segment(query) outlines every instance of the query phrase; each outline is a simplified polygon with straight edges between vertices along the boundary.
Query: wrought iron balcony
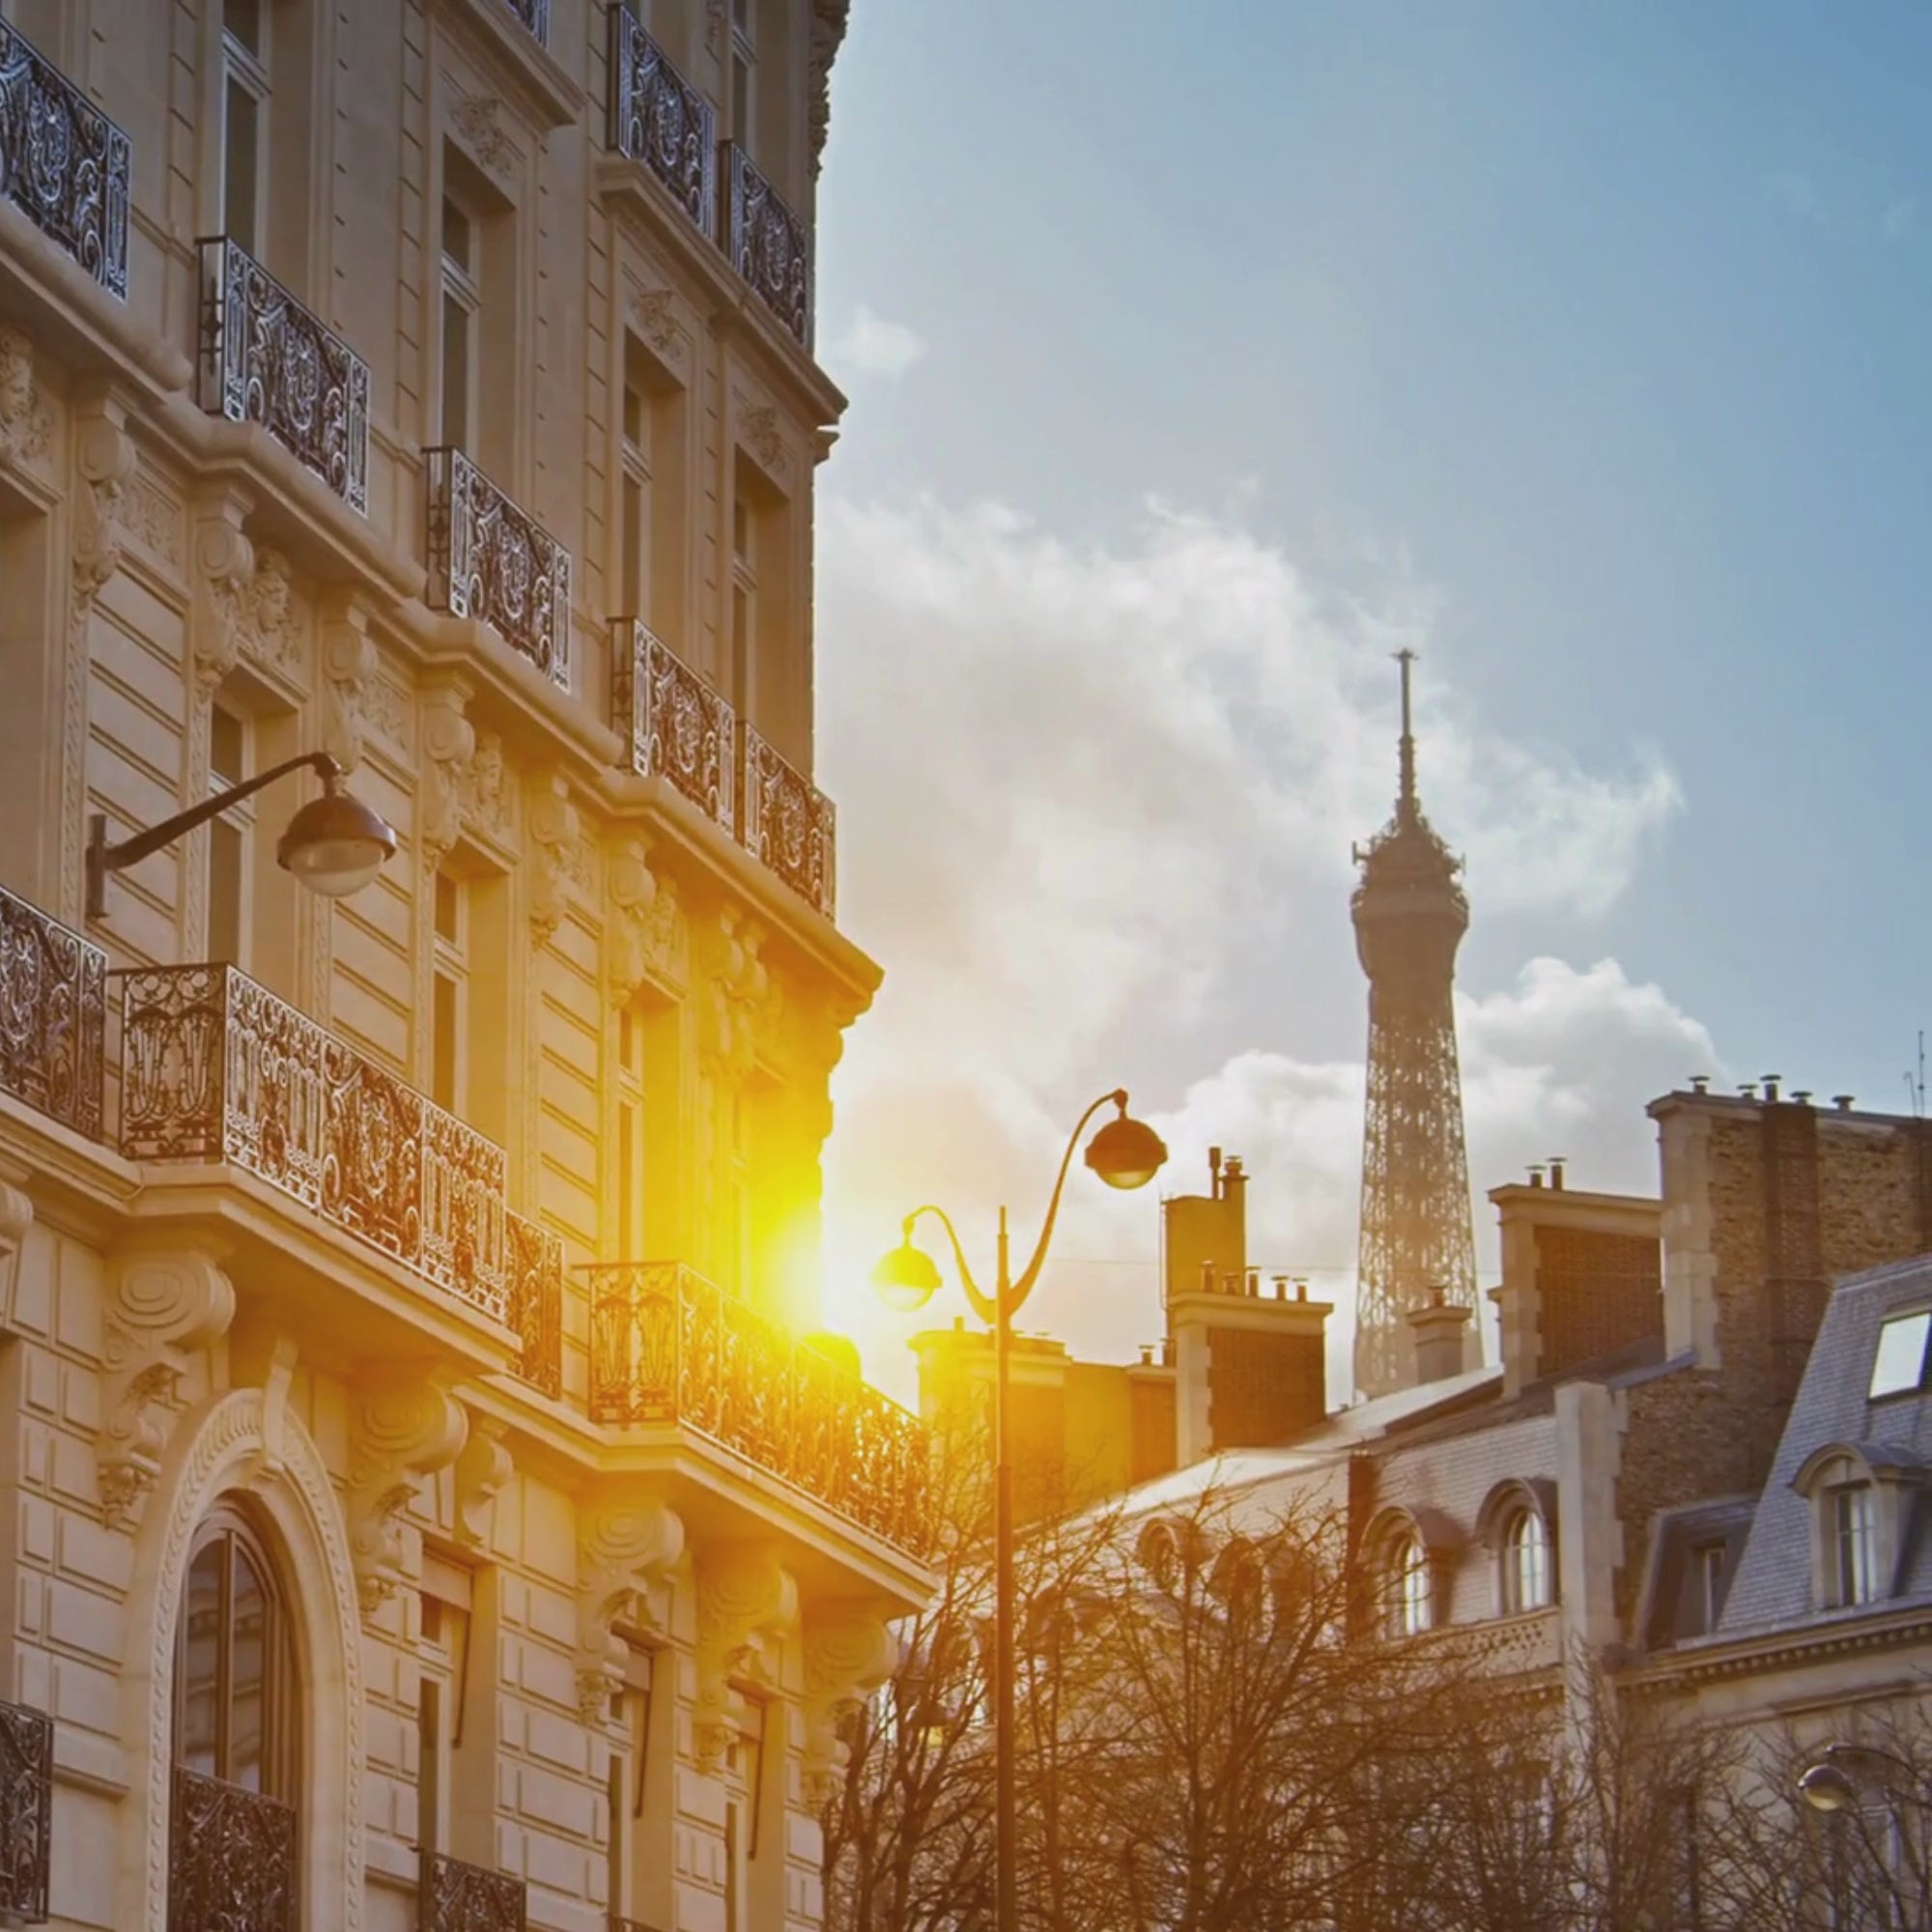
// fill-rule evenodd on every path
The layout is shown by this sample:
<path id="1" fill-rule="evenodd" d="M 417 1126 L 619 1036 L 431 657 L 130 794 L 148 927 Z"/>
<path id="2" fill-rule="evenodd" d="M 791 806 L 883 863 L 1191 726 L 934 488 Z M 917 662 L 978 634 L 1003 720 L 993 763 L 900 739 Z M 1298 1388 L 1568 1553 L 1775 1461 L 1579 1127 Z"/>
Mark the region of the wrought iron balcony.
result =
<path id="1" fill-rule="evenodd" d="M 0 1088 L 78 1132 L 98 1140 L 101 1133 L 107 966 L 105 952 L 29 903 L 0 888 Z"/>
<path id="2" fill-rule="evenodd" d="M 244 1926 L 248 1932 L 297 1932 L 298 1905 L 297 1813 L 291 1804 L 177 1766 L 173 1775 L 168 1907 L 168 1932 L 226 1932 Z"/>
<path id="3" fill-rule="evenodd" d="M 725 251 L 738 274 L 748 282 L 800 344 L 810 347 L 812 318 L 812 275 L 810 233 L 738 144 L 726 143 L 727 166 Z"/>
<path id="4" fill-rule="evenodd" d="M 851 1373 L 681 1264 L 660 1262 L 591 1267 L 591 1419 L 621 1426 L 667 1424 L 699 1435 L 910 1552 L 923 1553 L 930 1535 L 927 1440 L 920 1421 Z"/>
<path id="5" fill-rule="evenodd" d="M 47 1715 L 17 1705 L 0 1702 L 0 1916 L 30 1923 L 43 1922 L 48 1917 L 52 1795 L 53 1725 Z"/>
<path id="6" fill-rule="evenodd" d="M 366 515 L 370 373 L 362 359 L 235 242 L 217 237 L 200 242 L 201 292 L 199 399 L 202 409 L 234 421 L 257 421 L 353 509 Z"/>
<path id="7" fill-rule="evenodd" d="M 512 1211 L 505 1215 L 508 1278 L 508 1324 L 522 1337 L 523 1349 L 517 1372 L 523 1380 L 554 1399 L 561 1394 L 563 1245 L 558 1237 Z"/>
<path id="8" fill-rule="evenodd" d="M 0 191 L 110 294 L 125 301 L 127 291 L 130 155 L 128 138 L 16 30 L 0 21 Z"/>
<path id="9" fill-rule="evenodd" d="M 735 766 L 736 720 L 730 703 L 639 621 L 626 618 L 612 624 L 612 728 L 629 741 L 631 768 L 641 777 L 663 777 L 725 829 L 736 833 Z"/>
<path id="10" fill-rule="evenodd" d="M 611 1914 L 608 1922 L 608 1932 L 659 1932 L 659 1928 L 641 1920 Z"/>
<path id="11" fill-rule="evenodd" d="M 624 156 L 642 164 L 670 193 L 703 235 L 713 236 L 716 224 L 715 115 L 710 101 L 679 72 L 626 5 L 611 8 L 611 87 L 610 145 Z"/>
<path id="12" fill-rule="evenodd" d="M 272 1184 L 320 1215 L 498 1321 L 507 1321 L 505 1151 L 231 966 L 137 969 L 117 975 L 123 984 L 122 1152 L 151 1161 L 229 1161 Z"/>
<path id="13" fill-rule="evenodd" d="M 460 449 L 444 446 L 427 450 L 429 598 L 432 608 L 488 623 L 516 651 L 559 687 L 569 689 L 570 554 L 488 478 Z"/>
<path id="14" fill-rule="evenodd" d="M 503 0 L 509 10 L 542 46 L 548 47 L 550 29 L 550 0 Z"/>
<path id="15" fill-rule="evenodd" d="M 418 1932 L 526 1932 L 526 1887 L 524 1881 L 441 1855 L 424 1852 L 421 1861 L 418 1906 Z"/>
<path id="16" fill-rule="evenodd" d="M 829 920 L 836 915 L 836 813 L 834 804 L 748 724 L 744 728 L 741 837 L 747 849 Z"/>

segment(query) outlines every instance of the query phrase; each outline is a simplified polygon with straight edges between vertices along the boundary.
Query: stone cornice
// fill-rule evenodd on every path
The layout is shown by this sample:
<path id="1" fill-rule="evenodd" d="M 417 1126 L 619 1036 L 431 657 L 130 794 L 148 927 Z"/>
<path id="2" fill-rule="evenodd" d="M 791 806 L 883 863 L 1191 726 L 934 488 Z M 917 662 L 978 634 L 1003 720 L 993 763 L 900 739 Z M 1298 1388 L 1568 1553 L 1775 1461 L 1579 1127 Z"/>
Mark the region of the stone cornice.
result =
<path id="1" fill-rule="evenodd" d="M 1775 1671 L 1838 1657 L 1875 1652 L 1932 1639 L 1932 1606 L 1919 1605 L 1885 1615 L 1811 1624 L 1747 1635 L 1719 1644 L 1666 1652 L 1633 1668 L 1623 1680 L 1636 1690 L 1661 1691 L 1686 1683 L 1698 1684 Z"/>

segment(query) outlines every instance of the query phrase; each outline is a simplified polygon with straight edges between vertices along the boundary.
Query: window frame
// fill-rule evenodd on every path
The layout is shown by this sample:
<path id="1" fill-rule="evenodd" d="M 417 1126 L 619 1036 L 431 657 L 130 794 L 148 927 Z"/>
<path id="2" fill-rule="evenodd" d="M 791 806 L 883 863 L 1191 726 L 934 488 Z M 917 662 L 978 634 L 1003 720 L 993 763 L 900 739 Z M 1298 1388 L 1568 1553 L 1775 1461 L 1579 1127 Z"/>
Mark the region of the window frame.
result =
<path id="1" fill-rule="evenodd" d="M 445 179 L 442 188 L 438 236 L 438 273 L 437 443 L 461 449 L 473 460 L 477 460 L 483 318 L 482 251 L 486 217 L 465 199 L 459 186 Z M 462 318 L 461 423 L 453 423 L 450 407 L 451 339 L 449 321 L 452 309 Z M 462 221 L 469 242 L 462 259 L 451 252 L 452 214 Z"/>
<path id="2" fill-rule="evenodd" d="M 1424 1634 L 1434 1626 L 1435 1588 L 1430 1548 L 1419 1528 L 1407 1524 L 1388 1537 L 1381 1559 L 1383 1635 L 1402 1641 Z"/>
<path id="3" fill-rule="evenodd" d="M 1520 1502 L 1505 1517 L 1501 1541 L 1501 1604 L 1504 1616 L 1527 1614 L 1550 1607 L 1554 1600 L 1553 1543 L 1542 1512 L 1529 1502 Z"/>
<path id="4" fill-rule="evenodd" d="M 239 802 L 209 822 L 201 858 L 204 876 L 205 928 L 200 938 L 207 962 L 228 964 L 247 972 L 251 964 L 250 937 L 254 921 L 254 875 L 256 859 L 257 801 L 253 796 Z M 256 765 L 255 720 L 217 694 L 210 702 L 209 724 L 208 796 L 216 798 L 251 775 Z M 224 850 L 231 856 L 234 919 L 233 946 L 225 952 L 218 948 L 215 927 L 218 878 L 225 867 L 217 859 Z M 237 738 L 237 769 L 232 775 L 217 769 L 215 750 L 220 719 L 233 724 Z"/>
<path id="5" fill-rule="evenodd" d="M 229 25 L 227 5 L 222 5 L 217 32 L 218 65 L 217 154 L 219 168 L 218 218 L 221 232 L 260 263 L 266 254 L 270 155 L 270 121 L 272 105 L 273 5 L 261 0 L 256 13 L 262 45 L 251 48 Z M 252 102 L 255 116 L 251 205 L 248 230 L 238 233 L 231 219 L 231 89 L 244 93 Z"/>
<path id="6" fill-rule="evenodd" d="M 754 137 L 757 124 L 758 0 L 731 0 L 729 11 L 729 46 L 726 63 L 724 112 L 728 122 L 727 138 L 744 150 L 756 165 L 759 146 Z"/>
<path id="7" fill-rule="evenodd" d="M 1925 1392 L 1928 1386 L 1928 1370 L 1932 1370 L 1932 1309 L 1919 1307 L 1897 1310 L 1888 1314 L 1881 1322 L 1867 1385 L 1867 1402 L 1883 1402 Z M 1917 1372 L 1909 1382 L 1894 1381 L 1882 1388 L 1878 1383 L 1888 1331 L 1906 1329 L 1909 1325 L 1918 1329 L 1918 1351 Z"/>
<path id="8" fill-rule="evenodd" d="M 1869 1605 L 1880 1597 L 1878 1500 L 1875 1484 L 1861 1473 L 1826 1484 L 1821 1492 L 1829 1517 L 1828 1531 L 1833 1606 L 1847 1608 Z"/>
<path id="9" fill-rule="evenodd" d="M 471 906 L 469 882 L 443 867 L 432 873 L 429 1092 L 435 1103 L 453 1116 L 464 1119 L 469 1091 L 469 1000 L 471 961 L 469 942 Z M 450 989 L 448 1081 L 443 1080 L 441 1008 L 439 988 L 446 984 Z M 454 914 L 449 930 L 444 930 L 440 897 L 443 887 L 449 887 Z"/>
<path id="10" fill-rule="evenodd" d="M 644 1259 L 646 1202 L 646 1148 L 645 1085 L 648 1061 L 648 1019 L 639 1000 L 634 999 L 618 1011 L 613 1084 L 616 1111 L 613 1152 L 617 1199 L 616 1261 L 636 1262 Z"/>

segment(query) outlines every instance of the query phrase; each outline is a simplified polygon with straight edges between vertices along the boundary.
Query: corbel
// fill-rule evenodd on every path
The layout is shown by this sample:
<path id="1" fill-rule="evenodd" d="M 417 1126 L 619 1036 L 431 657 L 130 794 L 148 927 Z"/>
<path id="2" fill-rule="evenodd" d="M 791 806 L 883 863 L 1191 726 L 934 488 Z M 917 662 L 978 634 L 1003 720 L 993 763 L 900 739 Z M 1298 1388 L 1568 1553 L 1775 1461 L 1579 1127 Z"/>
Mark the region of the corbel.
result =
<path id="1" fill-rule="evenodd" d="M 192 665 L 198 693 L 205 702 L 239 663 L 256 568 L 255 549 L 242 526 L 254 504 L 244 491 L 223 487 L 201 495 L 194 502 L 193 600 L 190 617 Z"/>
<path id="2" fill-rule="evenodd" d="M 656 1633 L 669 1630 L 668 1589 L 684 1546 L 683 1522 L 672 1510 L 657 1499 L 636 1495 L 634 1485 L 626 1494 L 592 1497 L 580 1506 L 577 1683 L 580 1711 L 585 1724 L 599 1724 L 608 1718 L 613 1693 L 623 1686 L 623 1647 L 612 1629 L 620 1620 Z"/>
<path id="3" fill-rule="evenodd" d="M 454 1463 L 453 1509 L 455 1541 L 467 1548 L 480 1549 L 488 1545 L 496 1497 L 508 1481 L 515 1464 L 503 1441 L 508 1426 L 500 1419 L 484 1416 L 469 1409 L 466 1441 Z"/>
<path id="4" fill-rule="evenodd" d="M 16 467 L 38 463 L 45 454 L 51 438 L 52 412 L 42 387 L 36 381 L 32 338 L 20 329 L 0 327 L 0 466 Z"/>
<path id="5" fill-rule="evenodd" d="M 462 1452 L 467 1438 L 467 1411 L 426 1370 L 389 1370 L 360 1380 L 359 1395 L 352 1415 L 346 1511 L 361 1605 L 365 1618 L 373 1618 L 404 1581 L 405 1570 L 400 1514 L 414 1496 L 417 1480 L 449 1465 Z"/>
<path id="6" fill-rule="evenodd" d="M 73 590 L 73 623 L 82 624 L 99 589 L 119 570 L 122 551 L 119 511 L 126 489 L 134 477 L 138 461 L 135 446 L 125 426 L 125 407 L 118 398 L 99 390 L 82 400 L 75 435 L 75 465 L 81 486 L 73 499 L 73 526 L 70 544 Z"/>
<path id="7" fill-rule="evenodd" d="M 463 829 L 466 791 L 476 748 L 475 730 L 465 715 L 470 689 L 459 680 L 440 679 L 420 691 L 419 730 L 421 787 L 417 835 L 422 869 L 433 872 L 454 845 Z"/>
<path id="8" fill-rule="evenodd" d="M 849 1747 L 838 1731 L 840 1717 L 888 1681 L 899 1664 L 899 1642 L 882 1618 L 859 1611 L 808 1617 L 804 1626 L 805 1717 L 804 1785 L 807 1802 L 817 1806 L 829 1800 L 849 1758 Z"/>
<path id="9" fill-rule="evenodd" d="M 0 1332 L 14 1332 L 14 1295 L 23 1246 L 35 1217 L 33 1202 L 24 1189 L 0 1178 Z"/>
<path id="10" fill-rule="evenodd" d="M 715 1773 L 722 1767 L 732 1738 L 742 1728 L 742 1700 L 733 1681 L 740 1678 L 775 1690 L 781 1682 L 777 1653 L 784 1634 L 798 1624 L 798 1593 L 795 1580 L 780 1560 L 776 1546 L 733 1546 L 714 1556 L 700 1558 L 697 1569 L 696 1696 L 693 1714 L 695 1747 L 700 1771 Z"/>
<path id="11" fill-rule="evenodd" d="M 333 586 L 321 596 L 318 613 L 318 668 L 323 705 L 322 745 L 346 775 L 361 762 L 365 696 L 378 669 L 376 646 L 369 634 L 369 612 L 365 601 L 353 591 Z"/>
<path id="12" fill-rule="evenodd" d="M 218 1264 L 226 1250 L 213 1244 L 132 1247 L 110 1257 L 110 1295 L 104 1326 L 103 1421 L 95 1450 L 102 1518 L 109 1526 L 122 1526 L 155 1484 L 173 1421 L 172 1405 L 178 1383 L 194 1354 L 223 1335 L 234 1319 L 236 1292 Z"/>
<path id="13" fill-rule="evenodd" d="M 529 869 L 528 914 L 534 945 L 540 949 L 547 944 L 560 923 L 565 907 L 568 859 L 580 837 L 579 815 L 569 797 L 568 784 L 560 773 L 552 771 L 532 781 L 527 797 L 525 860 Z"/>

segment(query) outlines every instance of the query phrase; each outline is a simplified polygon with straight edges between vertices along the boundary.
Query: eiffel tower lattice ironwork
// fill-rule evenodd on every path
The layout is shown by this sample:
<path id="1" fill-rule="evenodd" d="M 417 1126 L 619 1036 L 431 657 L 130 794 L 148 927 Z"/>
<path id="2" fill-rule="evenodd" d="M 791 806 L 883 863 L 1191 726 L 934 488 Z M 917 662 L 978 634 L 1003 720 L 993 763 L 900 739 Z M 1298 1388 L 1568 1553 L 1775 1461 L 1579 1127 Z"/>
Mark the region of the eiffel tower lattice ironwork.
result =
<path id="1" fill-rule="evenodd" d="M 1468 903 L 1458 878 L 1463 867 L 1423 814 L 1417 795 L 1410 710 L 1410 651 L 1400 651 L 1402 721 L 1399 790 L 1394 817 L 1354 858 L 1362 871 L 1350 904 L 1359 958 L 1370 982 L 1370 1029 L 1363 1156 L 1354 1374 L 1357 1392 L 1369 1398 L 1401 1386 L 1408 1379 L 1412 1349 L 1405 1318 L 1439 1290 L 1450 1304 L 1475 1307 L 1472 1220 L 1453 1007 L 1454 957 L 1468 922 Z"/>

